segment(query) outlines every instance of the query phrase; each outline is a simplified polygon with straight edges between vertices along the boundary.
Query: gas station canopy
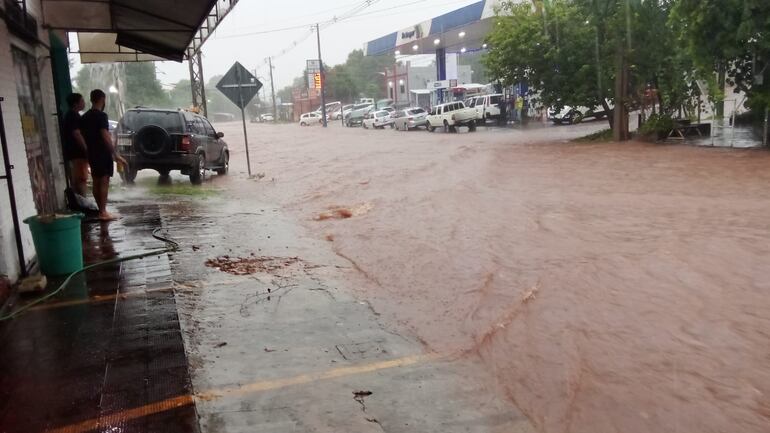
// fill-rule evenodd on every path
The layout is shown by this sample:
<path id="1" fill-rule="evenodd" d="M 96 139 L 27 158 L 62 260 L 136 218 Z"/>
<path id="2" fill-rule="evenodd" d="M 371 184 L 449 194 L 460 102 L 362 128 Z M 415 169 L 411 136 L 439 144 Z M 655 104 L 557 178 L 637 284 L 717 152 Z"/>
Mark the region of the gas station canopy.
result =
<path id="1" fill-rule="evenodd" d="M 48 29 L 77 32 L 78 48 L 76 52 L 80 54 L 82 63 L 163 60 L 182 61 L 195 53 L 220 21 L 239 0 L 42 0 L 44 21 Z"/>
<path id="2" fill-rule="evenodd" d="M 472 51 L 482 48 L 485 38 L 488 33 L 493 21 L 497 7 L 501 5 L 502 0 L 482 0 L 477 2 L 389 34 L 368 42 L 364 47 L 364 53 L 369 56 L 380 55 L 391 53 L 404 55 L 423 54 L 435 54 L 437 49 L 444 49 L 446 53 Z M 522 2 L 518 0 L 513 3 Z"/>

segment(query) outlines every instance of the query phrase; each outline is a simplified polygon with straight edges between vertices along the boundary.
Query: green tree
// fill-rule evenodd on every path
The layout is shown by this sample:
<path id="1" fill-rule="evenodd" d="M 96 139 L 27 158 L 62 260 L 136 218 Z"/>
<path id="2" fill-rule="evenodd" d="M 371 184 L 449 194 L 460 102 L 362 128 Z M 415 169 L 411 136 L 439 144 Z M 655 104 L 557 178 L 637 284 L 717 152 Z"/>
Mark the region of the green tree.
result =
<path id="1" fill-rule="evenodd" d="M 706 80 L 710 89 L 710 96 L 717 106 L 717 114 L 720 118 L 724 115 L 723 90 L 726 83 L 734 84 L 737 91 L 745 91 L 749 99 L 749 105 L 755 108 L 762 108 L 770 106 L 770 86 L 764 78 L 770 57 L 770 3 L 765 0 L 676 0 L 670 20 L 671 27 L 676 30 L 688 52 L 695 63 L 700 78 Z"/>
<path id="2" fill-rule="evenodd" d="M 537 93 L 539 102 L 548 107 L 579 106 L 592 107 L 602 105 L 605 95 L 610 94 L 610 78 L 606 55 L 598 50 L 594 27 L 587 25 L 592 17 L 574 1 L 556 1 L 549 4 L 539 3 L 535 9 L 529 4 L 505 3 L 487 40 L 490 48 L 483 61 L 490 75 L 505 85 L 526 82 L 533 93 Z"/>
<path id="3" fill-rule="evenodd" d="M 191 84 L 189 79 L 182 79 L 175 84 L 173 88 L 169 91 L 170 105 L 175 108 L 187 108 L 192 106 L 192 97 Z"/>
<path id="4" fill-rule="evenodd" d="M 353 78 L 350 73 L 349 69 L 346 64 L 341 64 L 328 69 L 326 73 L 326 81 L 325 85 L 327 98 L 333 100 L 337 100 L 345 102 L 353 102 L 360 92 L 357 87 L 358 83 Z"/>
<path id="5" fill-rule="evenodd" d="M 171 103 L 168 95 L 164 90 L 156 74 L 156 68 L 154 62 L 135 62 L 124 64 L 125 105 L 129 107 L 138 106 L 146 106 L 162 108 L 170 108 Z"/>
<path id="6" fill-rule="evenodd" d="M 608 119 L 615 138 L 621 140 L 628 138 L 628 111 L 639 105 L 648 87 L 657 88 L 658 102 L 662 110 L 670 113 L 691 102 L 693 91 L 692 62 L 683 54 L 675 33 L 666 25 L 672 12 L 672 0 L 544 0 L 526 4 L 505 3 L 488 38 L 490 50 L 484 61 L 491 75 L 507 85 L 525 81 L 545 106 L 603 106 L 606 111 L 614 113 Z"/>
<path id="7" fill-rule="evenodd" d="M 118 109 L 115 103 L 122 102 L 124 107 L 145 106 L 167 108 L 172 105 L 168 94 L 162 87 L 160 82 L 157 78 L 155 66 L 153 62 L 138 62 L 136 63 L 121 63 L 87 64 L 82 66 L 75 78 L 74 89 L 87 98 L 91 90 L 100 89 L 108 93 L 108 102 L 107 111 L 111 118 L 117 118 Z M 118 92 L 117 96 L 112 96 L 111 88 L 113 92 Z"/>
<path id="8" fill-rule="evenodd" d="M 209 79 L 209 81 L 205 88 L 205 92 L 207 101 L 207 109 L 209 116 L 213 113 L 229 113 L 234 115 L 239 118 L 241 114 L 240 108 L 231 101 L 222 93 L 216 88 L 216 84 L 222 79 L 223 75 L 215 75 Z"/>

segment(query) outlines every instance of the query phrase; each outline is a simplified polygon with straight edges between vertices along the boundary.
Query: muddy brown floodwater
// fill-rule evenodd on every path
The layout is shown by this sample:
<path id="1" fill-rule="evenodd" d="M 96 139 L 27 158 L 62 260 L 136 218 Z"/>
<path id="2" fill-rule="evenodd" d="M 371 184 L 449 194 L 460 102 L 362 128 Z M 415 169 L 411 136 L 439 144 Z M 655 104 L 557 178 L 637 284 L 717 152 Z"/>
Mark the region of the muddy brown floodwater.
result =
<path id="1" fill-rule="evenodd" d="M 527 414 L 540 431 L 549 433 L 770 432 L 770 154 L 764 151 L 740 151 L 665 145 L 564 143 L 562 139 L 586 133 L 603 125 L 543 129 L 527 132 L 480 131 L 474 134 L 431 134 L 423 132 L 367 131 L 337 127 L 330 129 L 251 125 L 252 167 L 266 175 L 260 181 L 242 181 L 236 194 L 259 194 L 289 210 L 364 276 L 359 290 L 385 317 L 410 327 L 433 351 L 478 356 L 497 379 L 497 388 Z M 230 138 L 235 170 L 244 165 L 238 123 L 221 127 Z M 351 209 L 346 218 L 320 218 L 332 209 Z"/>

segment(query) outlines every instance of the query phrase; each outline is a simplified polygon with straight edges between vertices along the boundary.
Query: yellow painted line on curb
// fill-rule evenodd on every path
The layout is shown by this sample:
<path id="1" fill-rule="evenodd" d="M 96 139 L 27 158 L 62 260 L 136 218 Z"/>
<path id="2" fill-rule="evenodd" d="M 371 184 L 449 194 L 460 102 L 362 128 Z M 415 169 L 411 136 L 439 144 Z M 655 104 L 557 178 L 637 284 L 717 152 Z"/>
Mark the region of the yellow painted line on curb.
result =
<path id="1" fill-rule="evenodd" d="M 342 367 L 322 372 L 303 374 L 287 378 L 256 382 L 235 387 L 196 393 L 196 399 L 208 400 L 230 396 L 247 394 L 260 392 L 336 378 L 368 373 L 381 370 L 408 366 L 438 358 L 438 355 L 430 354 L 422 354 L 356 366 Z"/>
<path id="2" fill-rule="evenodd" d="M 84 433 L 98 429 L 103 430 L 115 426 L 120 426 L 129 421 L 193 404 L 195 398 L 206 401 L 225 397 L 249 394 L 261 392 L 337 378 L 408 366 L 430 361 L 442 358 L 437 354 L 421 354 L 367 364 L 337 368 L 321 372 L 302 374 L 292 377 L 256 382 L 235 387 L 218 389 L 197 393 L 194 397 L 190 395 L 182 395 L 141 406 L 116 412 L 77 423 L 50 430 L 49 433 Z"/>
<path id="3" fill-rule="evenodd" d="M 119 431 L 118 426 L 122 426 L 127 422 L 136 419 L 186 406 L 193 403 L 193 397 L 189 395 L 183 395 L 152 403 L 134 408 L 124 410 L 92 419 L 51 430 L 46 430 L 50 433 L 83 433 L 95 430 L 112 431 L 110 427 L 115 426 L 117 431 Z"/>
<path id="4" fill-rule="evenodd" d="M 107 295 L 96 295 L 86 298 L 80 299 L 46 303 L 31 307 L 28 311 L 44 310 L 72 306 L 113 301 L 117 298 L 126 299 L 143 295 L 149 293 L 166 291 L 170 291 L 174 289 L 172 286 L 154 289 L 147 289 L 140 291 L 123 293 L 119 293 Z"/>

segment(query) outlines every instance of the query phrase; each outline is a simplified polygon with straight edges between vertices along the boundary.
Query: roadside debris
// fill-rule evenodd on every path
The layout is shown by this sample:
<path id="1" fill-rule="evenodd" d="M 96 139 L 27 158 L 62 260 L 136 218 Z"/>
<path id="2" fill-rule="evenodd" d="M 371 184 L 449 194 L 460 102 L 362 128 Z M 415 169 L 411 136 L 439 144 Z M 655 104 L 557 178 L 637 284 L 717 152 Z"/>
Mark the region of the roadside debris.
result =
<path id="1" fill-rule="evenodd" d="M 366 407 L 364 402 L 364 398 L 372 395 L 373 393 L 371 391 L 365 390 L 361 390 L 357 391 L 353 391 L 354 399 L 356 401 L 362 406 L 362 411 L 366 413 Z"/>
<path id="2" fill-rule="evenodd" d="M 345 219 L 366 214 L 374 208 L 373 204 L 367 202 L 351 208 L 342 206 L 329 206 L 327 211 L 321 213 L 314 217 L 314 220 L 319 221 L 330 219 Z"/>
<path id="3" fill-rule="evenodd" d="M 222 342 L 217 344 L 216 343 L 215 348 L 219 348 L 223 347 L 227 345 L 227 342 Z"/>
<path id="4" fill-rule="evenodd" d="M 24 278 L 20 283 L 18 287 L 18 293 L 25 293 L 40 292 L 46 289 L 47 283 L 47 278 L 43 275 L 37 275 Z"/>
<path id="5" fill-rule="evenodd" d="M 260 272 L 269 273 L 286 268 L 302 261 L 297 257 L 278 257 L 270 256 L 248 257 L 231 257 L 227 254 L 213 259 L 209 259 L 204 263 L 208 267 L 215 268 L 234 275 L 248 275 Z"/>

